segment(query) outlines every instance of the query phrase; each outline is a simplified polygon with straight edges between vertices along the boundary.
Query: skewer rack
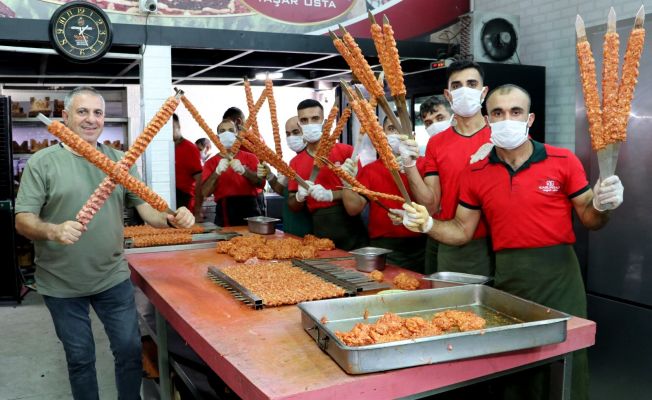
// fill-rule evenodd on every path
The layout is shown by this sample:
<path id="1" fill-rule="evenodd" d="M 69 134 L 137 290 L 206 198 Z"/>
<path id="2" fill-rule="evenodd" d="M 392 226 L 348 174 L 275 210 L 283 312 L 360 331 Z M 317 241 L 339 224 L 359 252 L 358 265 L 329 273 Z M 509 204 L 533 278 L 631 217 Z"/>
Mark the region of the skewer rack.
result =
<path id="1" fill-rule="evenodd" d="M 291 261 L 294 266 L 319 277 L 324 280 L 345 289 L 344 297 L 350 297 L 355 296 L 360 292 L 386 289 L 391 286 L 371 280 L 368 276 L 358 272 L 329 263 L 329 261 L 339 261 L 352 260 L 353 256 L 341 257 L 302 260 L 294 259 Z M 207 272 L 208 278 L 218 285 L 223 287 L 233 295 L 235 299 L 241 301 L 255 310 L 263 309 L 265 306 L 262 299 L 214 266 L 209 266 Z"/>

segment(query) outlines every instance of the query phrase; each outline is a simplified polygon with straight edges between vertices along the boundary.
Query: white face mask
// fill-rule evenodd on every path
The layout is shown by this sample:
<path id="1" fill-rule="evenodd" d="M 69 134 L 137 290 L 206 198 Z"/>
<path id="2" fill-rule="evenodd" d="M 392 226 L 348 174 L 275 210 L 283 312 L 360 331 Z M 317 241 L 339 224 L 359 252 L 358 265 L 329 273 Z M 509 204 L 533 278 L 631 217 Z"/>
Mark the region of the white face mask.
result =
<path id="1" fill-rule="evenodd" d="M 527 121 L 504 120 L 490 124 L 491 128 L 491 142 L 497 147 L 509 150 L 514 149 L 522 145 L 528 138 L 528 130 Z"/>
<path id="2" fill-rule="evenodd" d="M 230 149 L 233 145 L 236 139 L 236 134 L 232 131 L 224 131 L 218 135 L 221 143 L 223 144 L 226 149 Z"/>
<path id="3" fill-rule="evenodd" d="M 309 143 L 313 143 L 319 141 L 322 135 L 322 122 L 317 124 L 311 124 L 301 125 L 304 140 Z"/>
<path id="4" fill-rule="evenodd" d="M 286 140 L 289 148 L 293 151 L 297 153 L 301 151 L 306 147 L 306 143 L 304 142 L 303 137 L 302 135 L 293 135 L 286 137 Z"/>
<path id="5" fill-rule="evenodd" d="M 461 87 L 450 92 L 452 98 L 452 103 L 451 107 L 454 113 L 463 117 L 472 117 L 480 111 L 482 102 L 481 96 L 483 91 L 466 87 Z"/>
<path id="6" fill-rule="evenodd" d="M 396 134 L 388 134 L 387 137 L 388 142 L 391 148 L 392 148 L 392 152 L 396 155 L 400 154 L 399 148 L 400 144 L 400 135 Z"/>
<path id="7" fill-rule="evenodd" d="M 450 127 L 453 117 L 452 117 L 448 120 L 434 122 L 427 127 L 426 130 L 427 134 L 428 134 L 430 138 L 442 132 Z"/>

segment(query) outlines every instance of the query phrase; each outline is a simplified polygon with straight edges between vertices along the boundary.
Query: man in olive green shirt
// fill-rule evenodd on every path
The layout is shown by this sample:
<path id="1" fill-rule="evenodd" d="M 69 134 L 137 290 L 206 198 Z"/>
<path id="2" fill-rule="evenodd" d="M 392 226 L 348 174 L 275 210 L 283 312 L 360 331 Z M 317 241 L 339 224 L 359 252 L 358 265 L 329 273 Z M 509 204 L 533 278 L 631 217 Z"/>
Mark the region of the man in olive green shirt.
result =
<path id="1" fill-rule="evenodd" d="M 158 212 L 119 185 L 84 230 L 81 224 L 75 220 L 76 213 L 105 177 L 104 173 L 64 144 L 57 144 L 36 153 L 28 162 L 23 174 L 16 202 L 16 228 L 19 233 L 34 241 L 37 289 L 51 313 L 57 334 L 65 349 L 72 392 L 74 399 L 98 399 L 98 391 L 95 367 L 95 351 L 88 306 L 92 306 L 104 325 L 115 359 L 116 381 L 119 399 L 139 399 L 142 372 L 140 338 L 129 269 L 123 254 L 123 237 L 122 214 L 125 203 L 135 206 L 143 220 L 155 227 L 191 227 L 194 223 L 194 216 L 185 208 L 179 208 L 174 216 Z M 120 161 L 123 153 L 96 142 L 104 127 L 104 101 L 100 93 L 89 87 L 79 87 L 70 92 L 64 101 L 63 117 L 67 127 L 114 161 Z M 133 167 L 129 173 L 139 176 Z"/>

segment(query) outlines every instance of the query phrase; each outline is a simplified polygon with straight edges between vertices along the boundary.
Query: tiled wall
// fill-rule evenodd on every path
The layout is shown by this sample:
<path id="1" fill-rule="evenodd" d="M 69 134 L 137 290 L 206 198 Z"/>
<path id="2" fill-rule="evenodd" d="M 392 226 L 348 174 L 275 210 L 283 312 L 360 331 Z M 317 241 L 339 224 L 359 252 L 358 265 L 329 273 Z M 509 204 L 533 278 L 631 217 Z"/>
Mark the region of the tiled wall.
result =
<path id="1" fill-rule="evenodd" d="M 632 19 L 642 3 L 648 10 L 652 10 L 652 0 L 615 0 L 551 0 L 547 1 L 537 0 L 475 0 L 475 11 L 503 12 L 520 16 L 520 33 L 519 56 L 523 64 L 546 66 L 546 136 L 547 142 L 574 150 L 575 144 L 575 105 L 577 70 L 575 54 L 575 18 L 578 13 L 582 16 L 587 27 L 606 23 L 609 7 L 614 6 L 618 19 Z"/>

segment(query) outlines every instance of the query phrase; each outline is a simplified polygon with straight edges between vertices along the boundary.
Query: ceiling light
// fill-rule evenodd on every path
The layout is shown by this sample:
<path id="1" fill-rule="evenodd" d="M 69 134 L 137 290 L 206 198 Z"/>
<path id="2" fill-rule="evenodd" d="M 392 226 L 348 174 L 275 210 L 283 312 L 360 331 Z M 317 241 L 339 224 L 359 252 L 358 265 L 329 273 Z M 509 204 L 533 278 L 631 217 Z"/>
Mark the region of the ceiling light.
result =
<path id="1" fill-rule="evenodd" d="M 256 73 L 255 78 L 257 80 L 264 80 L 268 78 L 273 80 L 282 78 L 284 73 L 280 72 L 274 72 L 270 73 L 264 72 L 260 72 L 262 73 Z"/>

